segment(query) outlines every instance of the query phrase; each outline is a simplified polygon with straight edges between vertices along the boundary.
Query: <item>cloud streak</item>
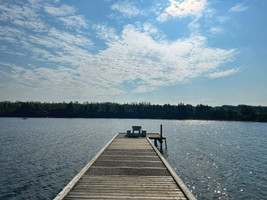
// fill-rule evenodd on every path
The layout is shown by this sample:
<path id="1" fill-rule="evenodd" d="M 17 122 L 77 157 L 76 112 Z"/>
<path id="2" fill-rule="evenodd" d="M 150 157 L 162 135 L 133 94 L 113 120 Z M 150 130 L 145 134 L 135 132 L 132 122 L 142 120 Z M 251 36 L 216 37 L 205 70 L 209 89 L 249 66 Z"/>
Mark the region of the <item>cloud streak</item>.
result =
<path id="1" fill-rule="evenodd" d="M 126 17 L 132 18 L 133 17 L 137 16 L 141 14 L 141 11 L 132 3 L 134 2 L 129 1 L 125 0 L 127 1 L 119 1 L 111 6 L 111 9 L 115 11 L 117 11 L 121 13 Z"/>
<path id="2" fill-rule="evenodd" d="M 248 10 L 248 7 L 241 3 L 239 3 L 237 4 L 231 8 L 230 8 L 229 12 L 242 12 Z"/>
<path id="3" fill-rule="evenodd" d="M 79 16 L 70 16 L 57 18 L 61 21 L 69 28 L 77 29 L 86 28 L 84 29 L 88 28 L 88 25 L 86 21 L 83 17 L 78 15 Z"/>
<path id="4" fill-rule="evenodd" d="M 208 75 L 210 78 L 218 78 L 227 76 L 232 75 L 236 73 L 240 72 L 241 68 L 234 68 L 232 69 L 231 69 L 223 71 L 217 71 L 212 73 Z"/>
<path id="5" fill-rule="evenodd" d="M 65 5 L 60 6 L 62 7 L 57 7 L 50 5 L 48 5 L 44 7 L 45 12 L 47 12 L 49 14 L 53 16 L 64 16 L 73 15 L 75 13 L 75 9 L 73 7 Z"/>

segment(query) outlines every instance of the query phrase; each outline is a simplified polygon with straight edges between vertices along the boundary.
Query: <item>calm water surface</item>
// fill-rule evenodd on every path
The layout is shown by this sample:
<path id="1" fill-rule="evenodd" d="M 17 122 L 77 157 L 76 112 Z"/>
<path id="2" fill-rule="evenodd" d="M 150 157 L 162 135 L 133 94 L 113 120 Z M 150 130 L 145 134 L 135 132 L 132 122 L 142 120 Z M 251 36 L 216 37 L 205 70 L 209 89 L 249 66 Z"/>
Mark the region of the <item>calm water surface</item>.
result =
<path id="1" fill-rule="evenodd" d="M 163 153 L 166 159 L 198 199 L 267 199 L 267 123 L 198 121 L 154 120 L 122 119 L 40 119 L 0 118 L 0 199 L 53 199 L 60 191 L 95 155 L 117 132 L 124 132 L 133 125 L 141 125 L 150 132 L 159 132 L 159 126 L 163 123 L 163 133 L 167 138 L 168 150 Z"/>

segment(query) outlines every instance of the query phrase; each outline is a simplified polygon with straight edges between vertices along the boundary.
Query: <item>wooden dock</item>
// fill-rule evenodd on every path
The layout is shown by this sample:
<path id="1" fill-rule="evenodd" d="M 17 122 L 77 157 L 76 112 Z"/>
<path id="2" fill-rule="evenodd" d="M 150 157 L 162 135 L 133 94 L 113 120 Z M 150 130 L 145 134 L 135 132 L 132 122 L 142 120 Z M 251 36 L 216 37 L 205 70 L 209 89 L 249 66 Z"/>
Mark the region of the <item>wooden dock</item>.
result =
<path id="1" fill-rule="evenodd" d="M 67 200 L 80 199 L 132 199 L 161 200 L 165 199 L 169 200 L 176 199 L 189 199 L 194 200 L 196 199 L 175 172 L 169 165 L 155 146 L 154 146 L 149 139 L 149 135 L 152 138 L 156 138 L 161 135 L 149 134 L 148 133 L 146 138 L 128 138 L 122 133 L 115 135 L 107 145 L 81 170 L 73 179 L 55 198 L 55 200 L 59 200 L 63 199 Z"/>

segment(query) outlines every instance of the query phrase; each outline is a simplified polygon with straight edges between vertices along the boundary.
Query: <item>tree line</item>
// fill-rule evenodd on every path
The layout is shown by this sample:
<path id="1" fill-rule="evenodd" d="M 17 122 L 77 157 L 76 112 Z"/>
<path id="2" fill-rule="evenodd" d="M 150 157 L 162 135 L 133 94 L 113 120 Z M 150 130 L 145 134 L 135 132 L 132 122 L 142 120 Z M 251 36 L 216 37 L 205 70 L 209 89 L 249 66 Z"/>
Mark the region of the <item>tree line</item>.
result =
<path id="1" fill-rule="evenodd" d="M 234 106 L 226 105 L 218 107 L 213 107 L 200 104 L 196 106 L 180 103 L 176 105 L 164 104 L 166 105 L 153 105 L 147 102 L 139 103 L 129 103 L 121 104 L 108 102 L 102 103 L 87 103 L 89 102 L 81 103 L 76 102 L 62 103 L 52 103 L 30 102 L 11 102 L 5 101 L 0 103 L 0 117 L 40 117 L 63 118 L 130 118 L 153 119 L 184 119 L 219 120 L 244 121 L 250 121 L 267 122 L 267 107 L 261 106 L 256 106 L 242 105 Z"/>

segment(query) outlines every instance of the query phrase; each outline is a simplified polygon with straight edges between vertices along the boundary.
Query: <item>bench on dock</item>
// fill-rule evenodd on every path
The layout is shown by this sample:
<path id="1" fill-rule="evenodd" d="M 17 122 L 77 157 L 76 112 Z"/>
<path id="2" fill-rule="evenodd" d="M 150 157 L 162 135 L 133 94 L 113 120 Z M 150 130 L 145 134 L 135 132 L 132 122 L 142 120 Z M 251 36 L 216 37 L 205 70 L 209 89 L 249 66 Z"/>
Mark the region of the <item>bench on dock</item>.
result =
<path id="1" fill-rule="evenodd" d="M 141 132 L 142 127 L 140 126 L 132 126 L 132 131 L 134 135 L 135 131 L 138 131 L 138 134 L 142 133 Z"/>
<path id="2" fill-rule="evenodd" d="M 129 137 L 146 137 L 146 130 L 142 130 L 142 126 L 132 126 L 132 132 L 129 130 L 127 130 L 127 132 L 126 136 Z"/>

